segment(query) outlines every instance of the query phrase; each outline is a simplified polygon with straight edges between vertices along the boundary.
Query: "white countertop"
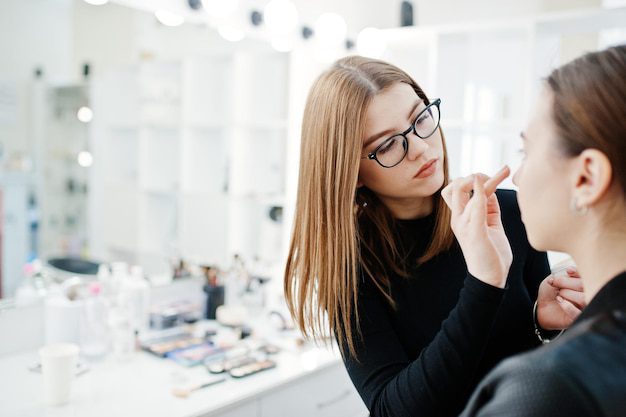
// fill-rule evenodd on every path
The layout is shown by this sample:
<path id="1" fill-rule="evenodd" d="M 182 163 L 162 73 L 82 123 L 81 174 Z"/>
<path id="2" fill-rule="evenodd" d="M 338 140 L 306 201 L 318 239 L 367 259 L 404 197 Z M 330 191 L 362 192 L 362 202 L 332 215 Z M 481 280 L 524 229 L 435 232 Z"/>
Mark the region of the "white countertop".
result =
<path id="1" fill-rule="evenodd" d="M 234 379 L 228 376 L 225 382 L 199 390 L 186 399 L 176 398 L 171 392 L 173 387 L 216 378 L 202 366 L 186 368 L 169 360 L 159 358 L 144 352 L 136 352 L 128 361 L 121 361 L 110 357 L 101 363 L 90 364 L 90 371 L 74 379 L 71 402 L 63 406 L 51 407 L 43 403 L 42 375 L 27 368 L 37 361 L 37 351 L 30 351 L 22 354 L 0 357 L 0 417 L 105 417 L 136 416 L 165 417 L 193 417 L 207 415 L 244 402 L 298 379 L 339 363 L 341 358 L 336 351 L 312 347 L 297 351 L 283 351 L 273 357 L 277 363 L 277 367 L 242 379 Z"/>

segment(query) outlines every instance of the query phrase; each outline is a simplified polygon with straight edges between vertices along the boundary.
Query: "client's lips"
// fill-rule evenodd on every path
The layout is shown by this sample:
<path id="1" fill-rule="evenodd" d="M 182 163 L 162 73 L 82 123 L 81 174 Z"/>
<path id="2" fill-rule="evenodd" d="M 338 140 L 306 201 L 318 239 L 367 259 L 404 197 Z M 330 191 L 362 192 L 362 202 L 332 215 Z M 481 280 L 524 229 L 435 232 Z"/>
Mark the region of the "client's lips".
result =
<path id="1" fill-rule="evenodd" d="M 415 178 L 420 178 L 427 177 L 433 174 L 435 170 L 436 166 L 437 161 L 438 163 L 438 158 L 434 158 L 425 163 L 418 171 L 414 177 Z"/>

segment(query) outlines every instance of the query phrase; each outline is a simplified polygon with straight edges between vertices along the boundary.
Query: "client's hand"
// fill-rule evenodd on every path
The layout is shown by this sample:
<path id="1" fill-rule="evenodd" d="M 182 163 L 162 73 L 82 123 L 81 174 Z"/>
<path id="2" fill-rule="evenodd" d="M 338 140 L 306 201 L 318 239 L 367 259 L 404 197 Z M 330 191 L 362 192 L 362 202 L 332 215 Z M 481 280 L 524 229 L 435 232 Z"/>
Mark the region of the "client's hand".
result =
<path id="1" fill-rule="evenodd" d="M 455 180 L 442 190 L 442 196 L 452 212 L 451 221 L 452 229 L 462 249 L 469 272 L 477 278 L 491 285 L 503 288 L 512 262 L 512 254 L 510 245 L 504 231 L 500 215 L 500 207 L 495 192 L 497 187 L 511 172 L 506 166 L 491 178 L 478 174 Z"/>
<path id="2" fill-rule="evenodd" d="M 554 330 L 568 328 L 580 313 L 582 308 L 586 306 L 583 290 L 583 284 L 579 274 L 575 267 L 571 266 L 566 268 L 563 272 L 554 272 L 542 281 L 537 298 L 537 321 L 540 327 L 547 330 Z"/>

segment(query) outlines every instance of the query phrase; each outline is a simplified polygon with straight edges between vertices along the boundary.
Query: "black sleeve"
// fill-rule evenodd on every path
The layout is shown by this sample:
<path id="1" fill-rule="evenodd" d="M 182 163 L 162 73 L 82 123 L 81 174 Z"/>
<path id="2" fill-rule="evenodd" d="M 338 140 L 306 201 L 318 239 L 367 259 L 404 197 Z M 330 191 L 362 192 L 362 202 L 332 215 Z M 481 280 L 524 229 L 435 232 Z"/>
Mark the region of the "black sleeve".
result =
<path id="1" fill-rule="evenodd" d="M 529 245 L 528 253 L 524 269 L 524 280 L 529 294 L 533 302 L 537 299 L 538 291 L 541 282 L 551 273 L 547 255 L 547 252 L 538 252 Z"/>
<path id="2" fill-rule="evenodd" d="M 526 361 L 514 359 L 504 362 L 492 371 L 478 387 L 460 417 L 494 417 L 498 416 L 517 417 L 574 416 L 600 416 L 591 396 L 565 373 L 549 366 L 535 365 L 530 364 Z"/>
<path id="3" fill-rule="evenodd" d="M 423 415 L 436 415 L 449 414 L 450 410 L 459 410 L 471 391 L 471 384 L 489 337 L 493 322 L 505 290 L 491 286 L 468 275 L 459 296 L 458 302 L 431 343 L 423 349 L 416 360 L 410 362 L 391 324 L 389 307 L 373 285 L 360 292 L 359 305 L 362 335 L 357 344 L 358 358 L 351 358 L 344 353 L 344 361 L 350 377 L 373 417 L 392 416 L 397 417 Z"/>

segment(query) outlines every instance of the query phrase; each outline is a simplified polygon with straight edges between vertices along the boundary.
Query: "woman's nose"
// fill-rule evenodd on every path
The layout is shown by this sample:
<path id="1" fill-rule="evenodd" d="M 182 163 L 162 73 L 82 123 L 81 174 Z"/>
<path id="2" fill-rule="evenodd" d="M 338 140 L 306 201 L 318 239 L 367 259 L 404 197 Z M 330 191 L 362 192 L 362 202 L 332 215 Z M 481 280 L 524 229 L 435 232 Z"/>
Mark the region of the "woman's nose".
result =
<path id="1" fill-rule="evenodd" d="M 408 148 L 407 157 L 411 160 L 416 160 L 428 149 L 428 145 L 425 140 L 424 140 L 413 133 L 407 134 Z"/>
<path id="2" fill-rule="evenodd" d="M 521 169 L 521 165 L 515 172 L 512 178 L 512 181 L 514 185 L 519 187 L 518 181 L 518 177 Z"/>

